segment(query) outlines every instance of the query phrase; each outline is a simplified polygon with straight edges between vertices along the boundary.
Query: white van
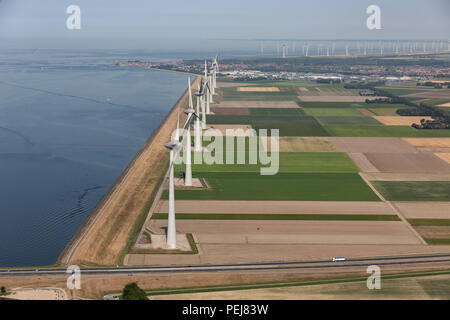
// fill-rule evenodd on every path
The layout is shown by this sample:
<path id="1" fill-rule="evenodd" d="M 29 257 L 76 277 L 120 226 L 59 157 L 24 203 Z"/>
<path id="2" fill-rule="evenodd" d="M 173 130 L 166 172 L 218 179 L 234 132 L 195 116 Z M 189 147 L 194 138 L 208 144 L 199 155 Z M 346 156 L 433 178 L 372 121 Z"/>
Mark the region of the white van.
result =
<path id="1" fill-rule="evenodd" d="M 335 262 L 345 261 L 346 260 L 345 257 L 333 257 L 332 261 Z"/>

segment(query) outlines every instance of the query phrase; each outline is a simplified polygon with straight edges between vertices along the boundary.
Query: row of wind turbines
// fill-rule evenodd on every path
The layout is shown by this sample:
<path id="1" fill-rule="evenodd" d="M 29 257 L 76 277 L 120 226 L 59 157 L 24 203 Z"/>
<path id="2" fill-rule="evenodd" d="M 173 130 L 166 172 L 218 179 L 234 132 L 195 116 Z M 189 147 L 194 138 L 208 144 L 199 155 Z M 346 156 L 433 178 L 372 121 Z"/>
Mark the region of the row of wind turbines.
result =
<path id="1" fill-rule="evenodd" d="M 201 131 L 207 129 L 206 120 L 206 115 L 210 113 L 210 104 L 213 103 L 213 99 L 217 85 L 217 74 L 219 70 L 217 55 L 212 61 L 210 67 L 205 59 L 204 75 L 201 80 L 198 86 L 198 91 L 194 94 L 197 98 L 196 108 L 194 110 L 193 103 L 191 85 L 191 81 L 188 77 L 188 84 L 189 102 L 188 106 L 184 111 L 187 117 L 180 134 L 179 122 L 180 118 L 180 114 L 178 113 L 177 127 L 175 134 L 169 142 L 164 145 L 170 150 L 169 175 L 169 192 L 168 215 L 168 224 L 166 238 L 166 249 L 177 249 L 176 228 L 175 207 L 174 165 L 182 150 L 185 154 L 185 165 L 184 186 L 192 186 L 192 178 L 191 155 L 192 150 L 190 125 L 194 122 L 194 152 L 202 152 L 202 148 Z"/>
<path id="2" fill-rule="evenodd" d="M 332 42 L 328 41 L 320 42 L 292 42 L 276 43 L 276 55 L 285 58 L 288 56 L 326 56 L 343 55 L 347 56 L 352 55 L 385 54 L 389 53 L 393 54 L 406 53 L 425 53 L 445 51 L 450 51 L 450 40 L 430 41 L 422 41 L 392 40 L 378 41 L 370 40 L 372 41 Z M 260 42 L 260 55 L 263 57 L 270 47 L 269 43 Z"/>

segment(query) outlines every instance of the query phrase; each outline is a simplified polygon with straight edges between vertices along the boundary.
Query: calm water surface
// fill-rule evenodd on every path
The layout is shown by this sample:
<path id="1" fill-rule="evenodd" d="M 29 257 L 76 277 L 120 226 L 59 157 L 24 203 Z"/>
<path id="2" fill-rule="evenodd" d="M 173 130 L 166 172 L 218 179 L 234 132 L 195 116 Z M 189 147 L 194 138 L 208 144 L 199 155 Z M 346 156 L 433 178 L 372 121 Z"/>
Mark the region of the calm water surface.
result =
<path id="1" fill-rule="evenodd" d="M 20 50 L 0 52 L 0 266 L 36 266 L 53 264 L 69 240 L 108 189 L 165 116 L 187 86 L 187 75 L 117 67 L 113 63 L 118 60 L 137 59 L 157 61 L 165 57 L 133 55 L 122 52 L 109 52 L 95 51 L 74 53 L 61 51 Z"/>

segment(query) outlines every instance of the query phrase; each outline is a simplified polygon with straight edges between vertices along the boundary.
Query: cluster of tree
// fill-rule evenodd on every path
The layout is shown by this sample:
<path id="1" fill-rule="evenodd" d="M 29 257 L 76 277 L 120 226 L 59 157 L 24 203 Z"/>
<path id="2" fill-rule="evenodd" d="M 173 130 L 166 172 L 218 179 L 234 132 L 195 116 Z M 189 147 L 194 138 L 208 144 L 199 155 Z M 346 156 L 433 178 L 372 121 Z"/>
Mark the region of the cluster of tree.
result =
<path id="1" fill-rule="evenodd" d="M 367 104 L 382 104 L 380 103 L 387 104 L 391 104 L 393 103 L 391 98 L 378 98 L 374 99 L 366 99 L 365 102 Z"/>
<path id="2" fill-rule="evenodd" d="M 445 85 L 445 87 L 449 87 L 450 86 L 450 82 L 443 82 L 439 83 L 428 81 L 426 82 L 419 83 L 421 82 L 419 82 L 415 85 L 420 86 L 428 86 L 433 87 L 439 89 L 443 88 Z"/>
<path id="3" fill-rule="evenodd" d="M 233 78 L 233 80 L 238 81 L 254 81 L 271 80 L 266 77 L 260 76 L 258 77 L 239 77 Z"/>
<path id="4" fill-rule="evenodd" d="M 385 81 L 383 80 L 378 80 L 380 81 L 376 81 L 364 82 L 366 81 L 357 82 L 357 81 L 346 84 L 344 86 L 345 89 L 359 89 L 372 90 L 375 94 L 376 92 L 372 89 L 376 86 L 381 86 L 385 85 Z"/>
<path id="5" fill-rule="evenodd" d="M 413 127 L 417 129 L 450 129 L 450 124 L 443 119 L 437 119 L 429 120 L 421 119 L 420 124 L 412 124 L 412 128 Z"/>
<path id="6" fill-rule="evenodd" d="M 3 295 L 5 295 L 7 293 L 6 288 L 5 286 L 1 286 L 0 290 L 0 294 Z"/>
<path id="7" fill-rule="evenodd" d="M 434 120 L 425 121 L 419 125 L 413 125 L 411 126 L 417 129 L 450 129 L 450 117 L 442 112 L 438 109 L 423 103 L 418 105 L 407 99 L 402 97 L 399 97 L 381 89 L 374 87 L 376 86 L 380 86 L 379 82 L 360 82 L 348 84 L 350 86 L 343 86 L 346 88 L 369 89 L 374 91 L 377 96 L 384 96 L 389 98 L 392 104 L 404 104 L 410 108 L 397 109 L 396 113 L 403 116 L 430 116 L 434 118 Z"/>
<path id="8" fill-rule="evenodd" d="M 134 282 L 126 285 L 123 290 L 122 297 L 123 300 L 148 300 L 147 296 L 144 290 L 139 287 L 136 282 Z"/>
<path id="9" fill-rule="evenodd" d="M 324 79 L 317 79 L 316 82 L 319 83 L 331 84 L 335 83 L 339 83 L 342 81 L 339 79 L 328 79 L 322 78 Z"/>
<path id="10" fill-rule="evenodd" d="M 431 116 L 429 112 L 416 108 L 404 108 L 396 110 L 396 113 L 402 116 Z"/>

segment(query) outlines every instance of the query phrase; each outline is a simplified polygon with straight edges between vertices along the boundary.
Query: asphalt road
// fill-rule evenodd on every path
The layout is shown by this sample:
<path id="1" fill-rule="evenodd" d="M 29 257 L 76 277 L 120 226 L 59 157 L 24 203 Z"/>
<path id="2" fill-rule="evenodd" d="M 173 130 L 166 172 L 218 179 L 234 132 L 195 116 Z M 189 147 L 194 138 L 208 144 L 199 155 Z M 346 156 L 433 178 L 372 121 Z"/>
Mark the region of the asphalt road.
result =
<path id="1" fill-rule="evenodd" d="M 442 255 L 421 255 L 394 257 L 372 258 L 349 259 L 342 262 L 333 262 L 329 260 L 303 261 L 263 263 L 210 265 L 159 266 L 125 267 L 115 267 L 81 268 L 81 274 L 116 274 L 169 273 L 203 272 L 244 271 L 284 270 L 301 269 L 318 269 L 339 268 L 343 269 L 347 268 L 366 267 L 371 265 L 386 266 L 426 264 L 447 264 L 450 269 L 450 254 L 444 254 Z M 67 274 L 65 268 L 29 268 L 27 269 L 0 269 L 0 277 L 21 277 L 63 275 Z"/>

